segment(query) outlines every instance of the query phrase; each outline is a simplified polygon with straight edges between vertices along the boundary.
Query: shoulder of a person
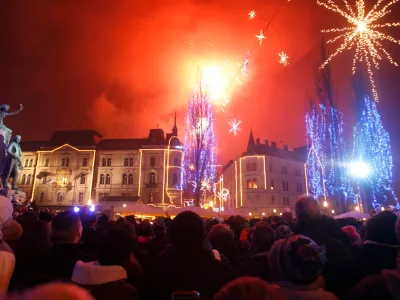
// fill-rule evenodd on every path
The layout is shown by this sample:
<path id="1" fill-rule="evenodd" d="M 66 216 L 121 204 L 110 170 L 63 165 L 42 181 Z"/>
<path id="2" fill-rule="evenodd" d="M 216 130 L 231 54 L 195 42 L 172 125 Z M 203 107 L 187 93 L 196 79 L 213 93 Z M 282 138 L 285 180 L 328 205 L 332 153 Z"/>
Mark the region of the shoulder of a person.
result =
<path id="1" fill-rule="evenodd" d="M 384 277 L 380 274 L 375 274 L 366 277 L 359 282 L 348 294 L 345 299 L 392 299 L 391 293 L 386 286 Z"/>

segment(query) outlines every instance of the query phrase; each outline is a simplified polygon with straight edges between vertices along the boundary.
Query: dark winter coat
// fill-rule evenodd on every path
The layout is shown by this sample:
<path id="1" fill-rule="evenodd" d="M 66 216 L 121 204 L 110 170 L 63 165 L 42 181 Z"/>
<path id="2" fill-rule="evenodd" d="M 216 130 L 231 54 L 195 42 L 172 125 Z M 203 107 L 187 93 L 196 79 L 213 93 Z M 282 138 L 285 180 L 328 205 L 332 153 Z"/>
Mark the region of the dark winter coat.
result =
<path id="1" fill-rule="evenodd" d="M 178 249 L 171 247 L 159 256 L 158 260 L 145 276 L 145 285 L 143 288 L 143 299 L 170 300 L 172 292 L 183 291 L 196 291 L 200 293 L 201 299 L 206 300 L 212 299 L 214 294 L 223 286 L 230 281 L 235 278 L 235 272 L 232 267 L 216 259 L 212 251 L 206 248 L 194 249 Z"/>
<path id="2" fill-rule="evenodd" d="M 265 253 L 259 253 L 252 256 L 241 264 L 239 270 L 240 268 L 240 275 L 246 276 L 257 277 L 258 277 L 266 281 L 273 281 L 269 264 L 268 257 L 268 252 L 263 252 Z"/>
<path id="3" fill-rule="evenodd" d="M 126 282 L 127 278 L 127 274 L 124 268 L 120 266 L 103 266 L 98 264 L 98 262 L 93 262 L 85 263 L 81 261 L 78 261 L 74 269 L 71 280 L 78 284 L 90 292 L 96 300 L 134 300 L 139 299 L 135 288 Z"/>

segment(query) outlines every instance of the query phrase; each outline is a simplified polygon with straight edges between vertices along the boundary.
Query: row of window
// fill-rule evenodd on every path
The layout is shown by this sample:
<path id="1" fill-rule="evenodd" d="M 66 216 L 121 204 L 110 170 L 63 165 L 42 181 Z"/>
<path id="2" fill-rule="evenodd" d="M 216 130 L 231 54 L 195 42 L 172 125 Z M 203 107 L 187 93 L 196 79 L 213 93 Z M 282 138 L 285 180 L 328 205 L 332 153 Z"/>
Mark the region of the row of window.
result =
<path id="1" fill-rule="evenodd" d="M 59 203 L 63 203 L 65 199 L 65 194 L 64 192 L 60 192 L 57 194 L 57 198 L 56 202 Z M 83 203 L 84 201 L 84 193 L 82 192 L 81 191 L 78 195 L 78 201 L 79 203 Z M 44 192 L 41 192 L 39 198 L 39 202 L 44 202 L 45 194 Z"/>
<path id="2" fill-rule="evenodd" d="M 101 166 L 111 166 L 112 164 L 112 160 L 113 159 L 104 157 L 102 160 Z M 125 167 L 134 165 L 134 158 L 131 158 L 127 157 L 129 158 L 124 158 L 124 165 Z M 156 166 L 156 157 L 150 157 L 150 166 Z M 179 159 L 175 157 L 173 161 L 173 166 L 180 166 Z"/>
<path id="3" fill-rule="evenodd" d="M 134 174 L 123 174 L 122 177 L 122 184 L 125 185 L 130 185 L 134 184 Z M 109 174 L 101 174 L 100 177 L 100 183 L 101 185 L 106 184 L 111 184 L 111 175 Z M 156 173 L 157 172 L 153 171 L 149 173 L 149 184 L 156 184 Z M 178 176 L 177 174 L 173 174 L 172 180 L 172 184 L 175 185 L 179 184 Z M 82 175 L 81 179 L 81 181 L 83 177 L 86 177 Z"/>
<path id="4" fill-rule="evenodd" d="M 283 205 L 288 206 L 290 206 L 290 198 L 288 197 L 283 197 Z M 269 202 L 273 205 L 277 204 L 276 203 L 275 198 L 275 196 L 271 196 L 271 201 Z"/>
<path id="5" fill-rule="evenodd" d="M 255 171 L 257 171 L 257 163 L 253 162 L 254 163 L 246 163 L 246 172 Z M 281 173 L 287 175 L 288 173 L 288 167 L 283 165 L 281 167 Z M 299 169 L 295 169 L 295 175 L 296 177 L 300 177 L 301 175 L 301 170 Z M 271 162 L 269 165 L 269 171 L 272 172 L 274 171 L 274 166 Z"/>
<path id="6" fill-rule="evenodd" d="M 258 187 L 257 179 L 255 178 L 251 179 L 247 179 L 247 189 L 257 189 Z M 282 184 L 282 190 L 285 191 L 289 191 L 289 188 L 288 181 L 283 181 Z M 303 192 L 302 184 L 301 183 L 297 183 L 297 187 L 296 191 L 299 192 Z M 275 186 L 274 187 L 274 182 L 272 179 L 271 182 L 271 188 L 272 190 Z"/>
<path id="7" fill-rule="evenodd" d="M 29 167 L 27 166 L 32 167 L 33 165 L 33 159 L 26 159 L 24 165 L 24 167 Z"/>
<path id="8" fill-rule="evenodd" d="M 20 184 L 22 185 L 26 185 L 24 184 L 29 185 L 31 183 L 32 175 L 30 174 L 28 175 L 24 174 L 21 176 L 21 180 Z"/>
<path id="9" fill-rule="evenodd" d="M 65 157 L 61 159 L 61 166 L 64 167 L 68 167 L 70 164 L 70 159 Z M 82 158 L 82 166 L 84 166 L 84 167 L 88 166 L 88 159 L 89 158 L 86 157 Z M 49 158 L 44 158 L 44 167 L 49 167 Z M 32 165 L 32 160 L 30 160 L 29 163 L 29 167 L 33 166 Z M 25 162 L 25 168 L 27 165 L 27 159 Z"/>

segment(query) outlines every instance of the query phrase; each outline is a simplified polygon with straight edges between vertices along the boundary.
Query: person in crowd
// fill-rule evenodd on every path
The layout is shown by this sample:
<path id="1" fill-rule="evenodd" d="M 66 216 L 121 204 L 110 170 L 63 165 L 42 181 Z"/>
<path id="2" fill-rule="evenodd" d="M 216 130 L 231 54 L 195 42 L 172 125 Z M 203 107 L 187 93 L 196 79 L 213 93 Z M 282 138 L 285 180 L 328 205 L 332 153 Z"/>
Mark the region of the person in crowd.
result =
<path id="1" fill-rule="evenodd" d="M 109 219 L 107 215 L 103 214 L 101 214 L 98 218 L 98 220 L 96 226 L 97 233 L 101 236 L 106 232 L 109 226 Z"/>
<path id="2" fill-rule="evenodd" d="M 201 299 L 206 300 L 212 299 L 213 295 L 225 284 L 235 278 L 235 272 L 231 267 L 216 259 L 215 258 L 212 251 L 205 246 L 206 231 L 204 221 L 195 213 L 188 210 L 177 215 L 172 222 L 170 229 L 170 238 L 172 246 L 160 255 L 154 266 L 147 273 L 145 279 L 145 286 L 143 286 L 144 299 L 171 299 L 172 292 L 185 291 L 197 291 L 200 295 Z"/>
<path id="3" fill-rule="evenodd" d="M 290 237 L 292 235 L 291 230 L 288 225 L 280 225 L 276 228 L 275 233 L 275 240 L 286 239 Z"/>
<path id="4" fill-rule="evenodd" d="M 7 292 L 11 277 L 13 273 L 15 265 L 15 257 L 10 247 L 3 238 L 2 230 L 12 221 L 12 217 L 14 209 L 12 204 L 10 200 L 4 196 L 0 196 L 0 296 Z"/>
<path id="5" fill-rule="evenodd" d="M 281 299 L 277 297 L 276 293 L 272 287 L 271 287 L 264 281 L 259 278 L 253 277 L 241 277 L 229 283 L 225 286 L 214 296 L 214 300 L 276 300 Z"/>
<path id="6" fill-rule="evenodd" d="M 77 262 L 73 271 L 72 277 L 72 281 L 89 290 L 96 300 L 120 299 L 121 300 L 133 300 L 138 299 L 137 293 L 135 288 L 127 282 L 128 275 L 134 268 L 134 258 L 130 248 L 132 240 L 128 233 L 122 228 L 117 227 L 108 231 L 101 239 L 99 245 L 99 252 L 98 261 L 90 262 L 86 263 L 81 261 Z"/>
<path id="7" fill-rule="evenodd" d="M 380 274 L 376 274 L 366 277 L 359 282 L 352 290 L 347 296 L 346 299 L 363 300 L 384 299 L 389 300 L 393 300 L 400 299 L 400 252 L 397 257 L 396 265 L 396 269 L 389 269 L 383 270 Z M 400 247 L 400 219 L 398 219 L 396 226 L 396 232 L 398 244 Z"/>
<path id="8" fill-rule="evenodd" d="M 329 280 L 333 266 L 350 257 L 350 252 L 346 245 L 343 241 L 347 241 L 347 236 L 341 229 L 334 219 L 322 214 L 321 213 L 320 203 L 311 195 L 303 195 L 298 198 L 295 205 L 295 211 L 297 219 L 294 233 L 303 235 L 309 237 L 319 245 L 326 247 L 326 254 L 328 261 L 324 269 L 324 274 L 329 282 Z"/>
<path id="9" fill-rule="evenodd" d="M 125 223 L 125 218 L 123 217 L 119 217 L 116 222 L 116 225 L 120 227 L 124 227 Z"/>
<path id="10" fill-rule="evenodd" d="M 30 211 L 32 212 L 26 212 L 16 218 L 16 221 L 22 226 L 23 230 L 27 229 L 31 224 L 39 220 L 38 215 L 34 212 Z"/>
<path id="11" fill-rule="evenodd" d="M 302 235 L 296 235 L 286 239 L 278 240 L 272 247 L 269 253 L 269 262 L 273 278 L 276 282 L 274 288 L 278 294 L 278 299 L 294 299 L 299 300 L 303 299 L 314 300 L 333 300 L 338 298 L 335 295 L 322 289 L 320 284 L 319 277 L 322 273 L 326 261 L 326 257 L 319 246 L 309 238 Z"/>
<path id="12" fill-rule="evenodd" d="M 369 219 L 366 225 L 366 239 L 359 248 L 357 255 L 346 260 L 336 266 L 334 271 L 332 283 L 328 288 L 335 292 L 340 297 L 345 295 L 361 280 L 369 275 L 378 274 L 385 269 L 395 269 L 398 250 L 397 236 L 395 230 L 397 220 L 397 216 L 392 212 L 388 211 L 384 211 Z"/>
<path id="13" fill-rule="evenodd" d="M 52 221 L 52 214 L 46 211 L 42 211 L 40 212 L 39 213 L 39 220 L 46 221 L 47 223 L 51 223 Z"/>
<path id="14" fill-rule="evenodd" d="M 98 242 L 99 238 L 96 228 L 97 220 L 97 215 L 94 213 L 90 213 L 84 216 L 84 221 L 81 242 L 81 249 L 87 253 L 94 257 L 97 255 Z"/>
<path id="15" fill-rule="evenodd" d="M 21 237 L 23 232 L 22 226 L 17 222 L 13 220 L 3 228 L 2 233 L 3 234 L 3 238 L 14 252 L 15 248 L 15 247 L 17 243 Z"/>
<path id="16" fill-rule="evenodd" d="M 78 260 L 88 262 L 93 259 L 86 253 L 81 250 L 79 244 L 82 234 L 82 225 L 78 214 L 73 211 L 66 211 L 57 215 L 52 222 L 52 228 L 54 243 L 54 245 L 47 255 L 47 270 L 49 275 L 55 280 L 70 279 L 75 265 Z"/>
<path id="17" fill-rule="evenodd" d="M 211 248 L 212 248 L 215 255 L 218 260 L 222 255 L 221 259 L 227 259 L 227 262 L 231 264 L 232 266 L 236 266 L 238 262 L 238 251 L 237 244 L 234 240 L 234 234 L 232 230 L 225 224 L 220 224 L 218 223 L 211 228 L 207 236 L 207 239 Z"/>
<path id="18" fill-rule="evenodd" d="M 347 225 L 347 226 L 342 227 L 342 231 L 346 233 L 349 239 L 350 245 L 350 250 L 353 255 L 357 254 L 358 250 L 359 250 L 360 240 L 360 236 L 358 232 L 357 231 L 356 227 L 355 227 L 351 225 Z"/>
<path id="19" fill-rule="evenodd" d="M 268 253 L 275 241 L 275 236 L 274 232 L 270 226 L 266 223 L 262 221 L 255 226 L 255 230 L 253 234 L 253 245 L 255 250 L 255 254 L 241 264 L 240 268 L 240 272 L 242 275 L 253 276 L 258 277 L 264 280 L 271 280 L 271 273 L 268 260 Z"/>
<path id="20" fill-rule="evenodd" d="M 48 283 L 50 284 L 41 285 L 30 290 L 25 290 L 21 292 L 15 292 L 11 294 L 4 298 L 4 300 L 68 300 L 94 300 L 92 296 L 88 292 L 74 284 L 66 283 Z"/>
<path id="21" fill-rule="evenodd" d="M 234 239 L 237 244 L 239 251 L 239 261 L 243 261 L 251 256 L 250 246 L 251 246 L 248 239 L 248 228 L 247 230 L 248 225 L 246 219 L 241 216 L 236 216 L 231 220 L 229 222 L 230 227 L 234 233 L 235 234 Z"/>
<path id="22" fill-rule="evenodd" d="M 207 236 L 211 230 L 214 226 L 215 225 L 220 224 L 220 221 L 216 218 L 210 218 L 212 219 L 207 219 L 206 222 L 206 230 Z"/>
<path id="23" fill-rule="evenodd" d="M 50 227 L 48 223 L 44 221 L 37 221 L 31 224 L 23 233 L 21 238 L 15 249 L 16 264 L 13 276 L 11 282 L 11 290 L 29 288 L 39 284 L 47 282 L 52 279 L 45 274 L 45 267 L 43 263 L 46 259 L 47 255 L 51 248 L 50 231 Z"/>
<path id="24" fill-rule="evenodd" d="M 165 222 L 162 220 L 156 220 L 154 224 L 154 231 L 155 235 L 153 239 L 151 240 L 150 245 L 150 253 L 153 259 L 154 259 L 163 252 L 169 243 L 169 240 L 167 235 L 166 230 Z"/>
<path id="25" fill-rule="evenodd" d="M 144 220 L 138 227 L 137 236 L 136 240 L 134 244 L 134 250 L 135 256 L 138 260 L 143 269 L 146 270 L 151 264 L 153 260 L 150 250 L 151 246 L 152 234 L 152 230 L 150 222 L 148 220 Z"/>

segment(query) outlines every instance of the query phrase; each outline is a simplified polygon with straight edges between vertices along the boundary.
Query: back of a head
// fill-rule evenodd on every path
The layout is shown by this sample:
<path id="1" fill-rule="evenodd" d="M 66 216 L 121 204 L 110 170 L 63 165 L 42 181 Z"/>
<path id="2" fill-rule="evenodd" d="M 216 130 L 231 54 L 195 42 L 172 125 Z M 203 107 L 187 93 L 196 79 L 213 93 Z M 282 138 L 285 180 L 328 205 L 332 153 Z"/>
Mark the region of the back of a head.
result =
<path id="1" fill-rule="evenodd" d="M 227 225 L 223 224 L 215 224 L 210 230 L 207 236 L 207 238 L 211 243 L 212 244 L 214 240 L 218 239 L 225 240 L 225 238 L 232 239 L 233 241 L 234 237 L 234 233 L 233 232 Z"/>
<path id="2" fill-rule="evenodd" d="M 125 217 L 125 221 L 128 223 L 130 223 L 136 225 L 136 220 L 134 215 L 129 215 Z"/>
<path id="3" fill-rule="evenodd" d="M 39 214 L 39 220 L 48 222 L 49 224 L 52 220 L 52 216 L 49 212 L 41 211 Z"/>
<path id="4" fill-rule="evenodd" d="M 115 227 L 114 229 L 108 230 L 100 240 L 98 262 L 102 265 L 109 265 L 107 266 L 116 265 L 123 266 L 129 262 L 131 253 L 132 240 L 128 232 L 124 229 L 119 227 Z"/>
<path id="5" fill-rule="evenodd" d="M 346 233 L 348 237 L 351 244 L 352 245 L 358 244 L 360 240 L 360 236 L 357 230 L 354 226 L 348 225 L 349 226 L 344 226 L 342 229 L 342 231 Z"/>
<path id="6" fill-rule="evenodd" d="M 137 231 L 138 236 L 148 237 L 152 235 L 151 225 L 149 221 L 148 220 L 144 220 L 138 227 L 138 233 Z"/>
<path id="7" fill-rule="evenodd" d="M 291 235 L 291 231 L 289 227 L 285 225 L 281 225 L 277 227 L 275 231 L 275 238 L 276 240 L 285 239 L 289 238 Z"/>
<path id="8" fill-rule="evenodd" d="M 23 231 L 22 237 L 17 245 L 16 251 L 16 255 L 20 257 L 26 254 L 31 259 L 36 259 L 32 257 L 45 255 L 49 251 L 51 247 L 50 229 L 50 225 L 45 221 L 37 221 L 30 226 L 30 227 Z"/>
<path id="9" fill-rule="evenodd" d="M 273 288 L 269 287 L 267 283 L 261 279 L 256 277 L 241 277 L 229 283 L 225 286 L 214 296 L 214 300 L 272 300 L 279 299 L 275 293 Z"/>
<path id="10" fill-rule="evenodd" d="M 61 213 L 54 217 L 52 224 L 52 228 L 54 239 L 56 243 L 71 243 L 79 241 L 80 237 L 78 232 L 81 231 L 81 222 L 78 214 L 72 211 L 66 211 Z"/>
<path id="11" fill-rule="evenodd" d="M 397 241 L 396 230 L 395 231 L 397 220 L 397 216 L 392 212 L 388 211 L 384 211 L 369 219 L 366 225 L 366 239 L 374 242 L 392 245 L 397 245 Z"/>
<path id="12" fill-rule="evenodd" d="M 170 226 L 169 231 L 170 239 L 173 246 L 179 248 L 199 248 L 203 246 L 205 239 L 205 225 L 203 221 L 200 216 L 193 212 L 189 211 L 184 211 L 176 216 L 173 220 Z"/>
<path id="13" fill-rule="evenodd" d="M 299 221 L 303 218 L 320 218 L 321 216 L 321 209 L 319 201 L 312 196 L 313 195 L 302 195 L 296 200 L 295 209 L 296 216 Z"/>
<path id="14" fill-rule="evenodd" d="M 206 225 L 207 235 L 215 225 L 220 224 L 219 220 L 218 220 L 215 218 L 211 219 L 207 219 L 206 221 Z"/>
<path id="15" fill-rule="evenodd" d="M 270 226 L 265 222 L 261 221 L 263 222 L 258 222 L 255 227 L 255 230 L 253 236 L 253 242 L 258 252 L 267 252 L 275 242 L 275 236 L 274 232 Z"/>

